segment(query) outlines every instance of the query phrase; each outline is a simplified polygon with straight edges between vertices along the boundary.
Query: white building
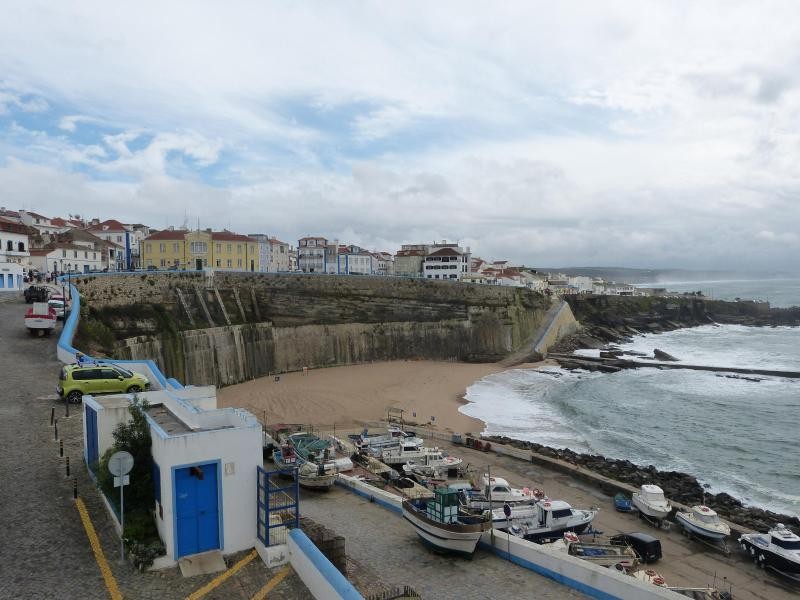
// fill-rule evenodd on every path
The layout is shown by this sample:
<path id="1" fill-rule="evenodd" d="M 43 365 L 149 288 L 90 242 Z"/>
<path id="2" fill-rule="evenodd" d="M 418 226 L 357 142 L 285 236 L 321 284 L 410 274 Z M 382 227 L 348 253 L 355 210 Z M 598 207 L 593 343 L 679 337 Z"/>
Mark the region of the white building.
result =
<path id="1" fill-rule="evenodd" d="M 378 270 L 378 258 L 373 254 L 357 246 L 352 245 L 345 247 L 341 247 L 337 255 L 337 263 L 336 273 L 341 274 L 355 274 L 370 275 L 377 274 Z"/>
<path id="2" fill-rule="evenodd" d="M 298 269 L 307 273 L 323 273 L 328 272 L 329 264 L 331 268 L 336 269 L 335 256 L 333 261 L 329 261 L 329 252 L 327 239 L 323 237 L 305 237 L 298 240 L 297 256 L 298 256 Z"/>
<path id="3" fill-rule="evenodd" d="M 377 260 L 377 274 L 382 275 L 394 275 L 394 256 L 388 252 L 376 252 L 375 256 Z"/>
<path id="4" fill-rule="evenodd" d="M 157 529 L 166 549 L 166 560 L 158 560 L 161 567 L 183 557 L 214 550 L 229 554 L 252 548 L 257 532 L 257 469 L 262 463 L 262 427 L 253 415 L 242 409 L 217 409 L 214 386 L 190 387 L 181 389 L 163 390 L 140 393 L 151 405 L 145 414 L 151 431 L 155 499 L 153 508 Z M 128 409 L 132 395 L 84 396 L 84 459 L 91 468 L 113 444 L 113 431 L 117 424 L 126 422 L 131 418 Z"/>
<path id="5" fill-rule="evenodd" d="M 63 230 L 63 226 L 57 224 L 53 224 L 51 219 L 36 213 L 20 209 L 19 214 L 21 222 L 26 225 L 34 228 L 43 234 L 55 234 Z"/>
<path id="6" fill-rule="evenodd" d="M 463 249 L 456 244 L 449 244 L 443 242 L 431 246 L 422 263 L 422 269 L 423 277 L 429 279 L 437 279 L 458 280 L 469 272 L 471 263 L 469 248 Z"/>
<path id="7" fill-rule="evenodd" d="M 87 273 L 93 271 L 103 271 L 103 252 L 95 248 L 90 242 L 77 241 L 66 243 L 52 243 L 43 248 L 30 250 L 30 267 L 44 273 L 56 271 L 63 273 L 69 272 L 74 273 Z"/>
<path id="8" fill-rule="evenodd" d="M 26 265 L 28 264 L 30 246 L 30 238 L 29 234 L 31 231 L 27 226 L 4 217 L 0 217 L 0 262 L 16 263 Z"/>
<path id="9" fill-rule="evenodd" d="M 142 230 L 134 231 L 133 227 L 112 219 L 101 222 L 95 218 L 86 231 L 103 240 L 109 242 L 114 246 L 108 246 L 109 254 L 107 264 L 103 267 L 113 271 L 124 270 L 130 266 L 134 266 L 139 262 L 133 258 L 138 258 L 140 254 L 139 242 L 145 237 Z"/>
<path id="10" fill-rule="evenodd" d="M 23 268 L 21 264 L 14 262 L 3 262 L 0 258 L 0 293 L 11 292 L 18 292 L 23 290 L 25 286 Z"/>

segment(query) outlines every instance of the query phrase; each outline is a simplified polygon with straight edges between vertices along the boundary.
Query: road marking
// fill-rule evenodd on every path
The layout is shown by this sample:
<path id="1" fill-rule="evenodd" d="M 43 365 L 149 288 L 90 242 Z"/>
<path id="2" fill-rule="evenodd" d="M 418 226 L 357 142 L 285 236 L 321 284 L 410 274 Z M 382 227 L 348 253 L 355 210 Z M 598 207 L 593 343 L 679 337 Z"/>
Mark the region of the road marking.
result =
<path id="1" fill-rule="evenodd" d="M 100 542 L 90 518 L 87 510 L 81 498 L 76 499 L 76 506 L 78 510 L 97 563 L 102 575 L 107 589 L 112 600 L 122 600 L 123 597 L 108 563 L 104 555 Z"/>
<path id="2" fill-rule="evenodd" d="M 254 548 L 249 554 L 238 562 L 232 567 L 215 578 L 208 583 L 191 594 L 186 600 L 198 600 L 214 589 L 216 588 L 244 567 L 256 557 L 257 553 Z"/>
<path id="3" fill-rule="evenodd" d="M 287 565 L 280 571 L 260 590 L 255 594 L 251 600 L 263 600 L 266 596 L 266 594 L 276 587 L 290 572 L 290 567 Z"/>

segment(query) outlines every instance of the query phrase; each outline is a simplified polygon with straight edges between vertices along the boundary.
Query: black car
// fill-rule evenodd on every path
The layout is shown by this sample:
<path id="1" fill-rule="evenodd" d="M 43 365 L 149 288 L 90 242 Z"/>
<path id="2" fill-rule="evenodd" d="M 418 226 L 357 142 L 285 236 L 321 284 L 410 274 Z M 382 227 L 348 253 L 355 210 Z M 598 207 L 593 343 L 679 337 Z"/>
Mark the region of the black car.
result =
<path id="1" fill-rule="evenodd" d="M 655 562 L 662 557 L 662 552 L 660 540 L 646 533 L 634 532 L 636 533 L 624 533 L 616 535 L 610 538 L 612 544 L 631 546 L 637 554 L 643 563 L 650 563 Z"/>

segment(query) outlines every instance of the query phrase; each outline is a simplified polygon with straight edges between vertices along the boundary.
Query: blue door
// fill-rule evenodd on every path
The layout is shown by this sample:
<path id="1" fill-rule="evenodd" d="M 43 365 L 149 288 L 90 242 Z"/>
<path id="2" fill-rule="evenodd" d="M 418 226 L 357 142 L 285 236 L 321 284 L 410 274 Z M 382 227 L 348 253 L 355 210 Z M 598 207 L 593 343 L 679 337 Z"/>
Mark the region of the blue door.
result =
<path id="1" fill-rule="evenodd" d="M 175 497 L 177 537 L 177 558 L 219 548 L 219 520 L 217 474 L 218 463 L 209 463 L 190 467 L 178 468 L 175 472 Z"/>
<path id="2" fill-rule="evenodd" d="M 89 466 L 93 465 L 98 462 L 99 457 L 98 446 L 97 415 L 95 409 L 89 406 L 85 406 L 87 445 L 87 462 Z"/>

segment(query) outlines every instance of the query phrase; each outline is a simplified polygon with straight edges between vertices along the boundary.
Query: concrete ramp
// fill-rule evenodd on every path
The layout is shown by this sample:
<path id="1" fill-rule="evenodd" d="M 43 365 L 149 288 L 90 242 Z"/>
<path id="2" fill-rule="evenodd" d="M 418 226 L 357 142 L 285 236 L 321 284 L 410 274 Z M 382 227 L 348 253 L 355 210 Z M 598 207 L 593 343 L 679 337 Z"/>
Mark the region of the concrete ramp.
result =
<path id="1" fill-rule="evenodd" d="M 181 558 L 178 562 L 181 572 L 184 578 L 193 577 L 199 575 L 205 575 L 225 571 L 227 567 L 221 552 L 217 550 L 206 552 Z"/>
<path id="2" fill-rule="evenodd" d="M 568 303 L 563 300 L 554 300 L 552 305 L 546 313 L 542 323 L 530 338 L 523 343 L 522 347 L 499 362 L 501 366 L 510 367 L 527 362 L 532 362 L 545 359 L 548 349 L 561 339 L 576 332 L 580 326 L 574 316 Z"/>

